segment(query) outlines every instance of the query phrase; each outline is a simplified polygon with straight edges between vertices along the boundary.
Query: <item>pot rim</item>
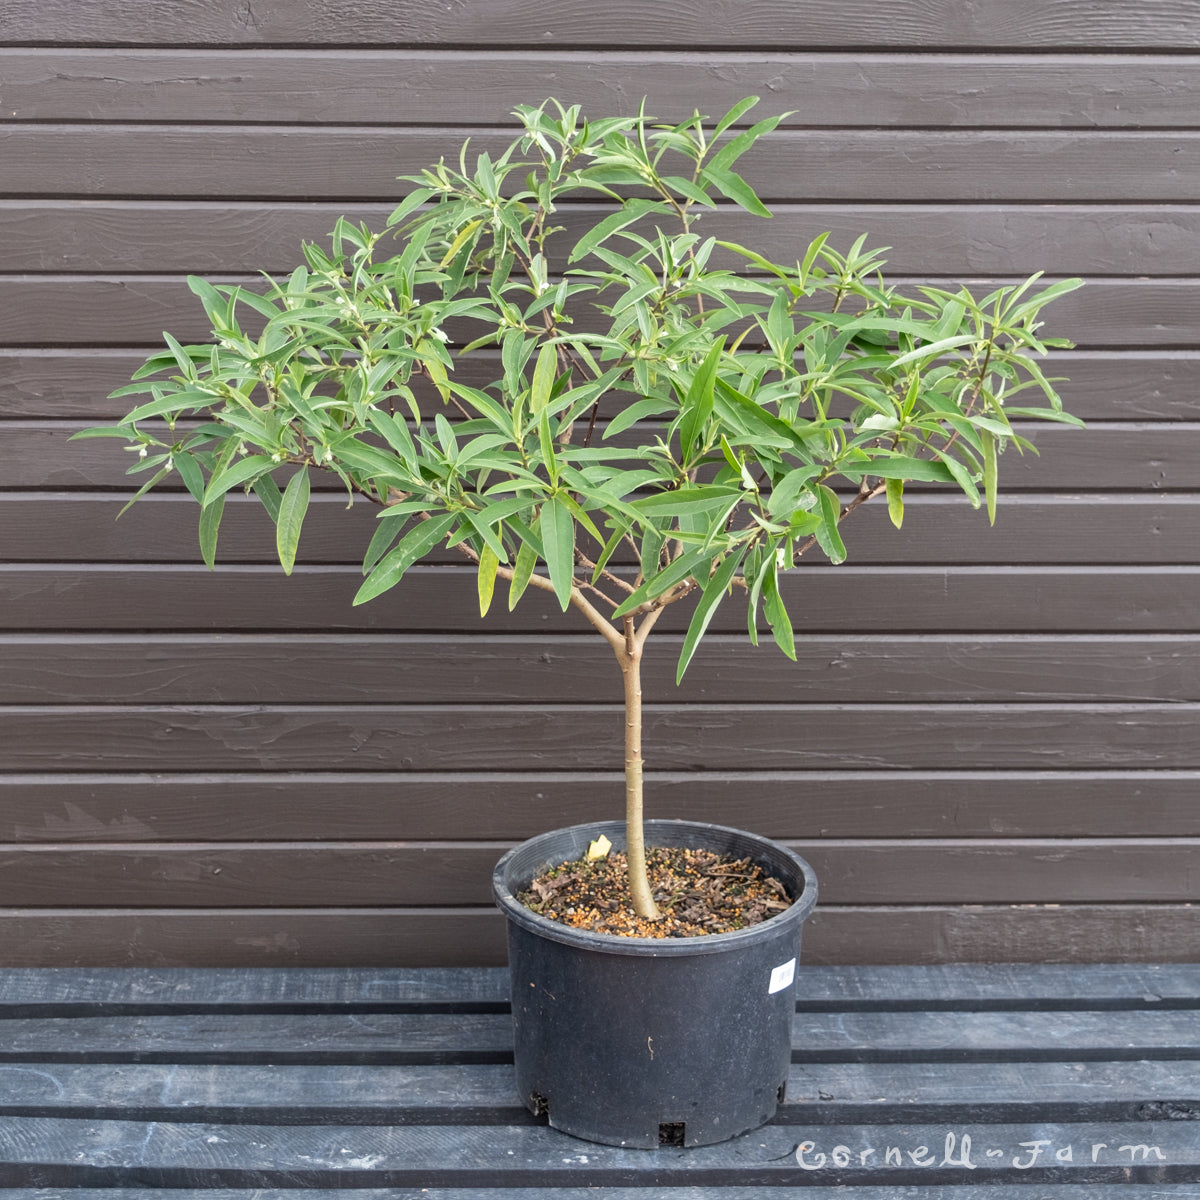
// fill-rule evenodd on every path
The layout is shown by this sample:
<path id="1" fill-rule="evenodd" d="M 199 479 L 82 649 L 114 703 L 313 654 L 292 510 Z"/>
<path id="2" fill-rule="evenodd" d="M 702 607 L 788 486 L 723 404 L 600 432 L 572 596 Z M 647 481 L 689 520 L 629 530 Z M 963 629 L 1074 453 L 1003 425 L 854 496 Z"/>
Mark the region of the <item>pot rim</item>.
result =
<path id="1" fill-rule="evenodd" d="M 530 932 L 546 938 L 596 952 L 651 957 L 675 957 L 716 954 L 793 931 L 798 935 L 801 923 L 810 915 L 817 900 L 817 878 L 810 864 L 779 841 L 732 827 L 675 819 L 649 819 L 644 824 L 648 846 L 654 846 L 653 833 L 663 829 L 709 831 L 721 838 L 731 835 L 767 849 L 776 866 L 793 868 L 792 878 L 783 880 L 798 891 L 790 907 L 765 921 L 740 930 L 682 938 L 629 937 L 574 928 L 534 913 L 518 900 L 505 879 L 513 859 L 541 843 L 594 837 L 598 832 L 610 837 L 617 849 L 624 845 L 624 820 L 595 821 L 548 831 L 512 847 L 498 862 L 493 872 L 493 896 L 506 918 Z M 615 830 L 620 839 L 611 836 Z"/>

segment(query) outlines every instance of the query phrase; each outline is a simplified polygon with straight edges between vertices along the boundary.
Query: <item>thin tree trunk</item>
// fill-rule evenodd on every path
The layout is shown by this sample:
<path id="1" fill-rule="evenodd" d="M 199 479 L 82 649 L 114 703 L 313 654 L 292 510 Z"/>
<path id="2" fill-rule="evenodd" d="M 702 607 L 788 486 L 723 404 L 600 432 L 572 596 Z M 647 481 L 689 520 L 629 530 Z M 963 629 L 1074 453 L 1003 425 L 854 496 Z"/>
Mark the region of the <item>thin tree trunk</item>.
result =
<path id="1" fill-rule="evenodd" d="M 642 694 L 640 673 L 642 646 L 630 637 L 624 646 L 616 650 L 624 681 L 625 719 L 626 848 L 630 891 L 635 912 L 645 919 L 658 920 L 661 915 L 654 900 L 646 870 L 643 818 L 643 763 L 641 746 L 642 726 Z"/>

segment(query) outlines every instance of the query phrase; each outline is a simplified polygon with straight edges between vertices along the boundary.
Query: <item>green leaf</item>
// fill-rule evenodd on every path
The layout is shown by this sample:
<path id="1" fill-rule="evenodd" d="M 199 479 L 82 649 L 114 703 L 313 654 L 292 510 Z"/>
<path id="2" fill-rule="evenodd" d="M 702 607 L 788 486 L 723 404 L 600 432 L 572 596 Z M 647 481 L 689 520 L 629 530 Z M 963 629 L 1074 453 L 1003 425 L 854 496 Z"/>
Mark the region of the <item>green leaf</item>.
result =
<path id="1" fill-rule="evenodd" d="M 654 417 L 670 410 L 670 404 L 661 398 L 652 397 L 628 405 L 618 412 L 608 424 L 603 435 L 604 439 L 615 436 L 644 418 Z"/>
<path id="2" fill-rule="evenodd" d="M 174 456 L 174 465 L 188 491 L 197 502 L 203 503 L 204 483 L 203 471 L 195 459 L 188 453 L 179 453 Z"/>
<path id="3" fill-rule="evenodd" d="M 403 490 L 409 490 L 410 479 L 405 473 L 401 462 L 384 449 L 361 442 L 348 435 L 333 442 L 332 447 L 339 461 L 346 466 L 367 472 L 381 483 L 394 483 Z"/>
<path id="4" fill-rule="evenodd" d="M 410 465 L 417 459 L 418 455 L 409 433 L 405 419 L 400 413 L 386 414 L 373 410 L 367 414 L 367 419 L 372 428 L 382 436 L 405 464 Z"/>
<path id="5" fill-rule="evenodd" d="M 367 574 L 385 555 L 411 515 L 410 511 L 395 512 L 390 508 L 378 515 L 377 526 L 364 555 L 363 564 L 363 575 Z"/>
<path id="6" fill-rule="evenodd" d="M 821 234 L 810 243 L 798 271 L 798 279 L 799 285 L 802 290 L 806 287 L 808 276 L 814 261 L 830 235 L 829 231 Z"/>
<path id="7" fill-rule="evenodd" d="M 736 427 L 740 424 L 736 418 L 741 417 L 741 423 L 756 440 L 763 444 L 795 449 L 803 449 L 803 439 L 793 427 L 767 411 L 753 399 L 743 394 L 718 376 L 716 380 L 715 396 L 721 401 L 722 416 Z"/>
<path id="8" fill-rule="evenodd" d="M 903 479 L 887 478 L 885 483 L 888 511 L 890 519 L 896 529 L 901 529 L 904 515 L 904 502 L 903 498 L 904 484 Z"/>
<path id="9" fill-rule="evenodd" d="M 928 343 L 901 355 L 894 359 L 891 364 L 892 369 L 898 368 L 914 362 L 939 356 L 949 350 L 974 342 L 979 338 L 974 334 L 969 334 L 943 338 L 939 340 Z"/>
<path id="10" fill-rule="evenodd" d="M 557 375 L 558 362 L 557 347 L 552 344 L 544 344 L 540 350 L 534 370 L 530 395 L 531 415 L 538 417 L 549 401 Z"/>
<path id="11" fill-rule="evenodd" d="M 710 485 L 686 485 L 678 489 L 654 493 L 631 502 L 630 507 L 651 520 L 656 520 L 667 517 L 705 514 L 715 509 L 726 511 L 743 498 L 742 489 L 714 484 Z"/>
<path id="12" fill-rule="evenodd" d="M 441 513 L 422 521 L 407 533 L 401 541 L 374 569 L 360 588 L 353 601 L 355 606 L 366 602 L 397 584 L 409 568 L 445 536 L 457 522 L 457 516 L 449 513 Z"/>
<path id="13" fill-rule="evenodd" d="M 483 222 L 481 218 L 470 222 L 460 231 L 444 255 L 439 265 L 443 270 L 454 261 L 461 250 L 472 237 Z"/>
<path id="14" fill-rule="evenodd" d="M 268 455 L 250 455 L 238 459 L 225 469 L 218 469 L 210 478 L 203 497 L 202 504 L 207 507 L 234 487 L 238 486 L 271 469 L 277 465 Z"/>
<path id="15" fill-rule="evenodd" d="M 922 459 L 904 455 L 875 451 L 868 462 L 861 463 L 861 474 L 876 476 L 883 479 L 914 480 L 933 482 L 954 482 L 954 476 L 942 462 L 936 460 Z M 845 473 L 856 476 L 860 473 L 857 467 L 847 462 L 844 467 Z"/>
<path id="16" fill-rule="evenodd" d="M 655 575 L 649 578 L 624 600 L 612 614 L 614 618 L 622 617 L 647 600 L 660 597 L 672 587 L 694 574 L 697 568 L 711 560 L 712 555 L 706 547 L 699 547 L 681 555 Z"/>
<path id="17" fill-rule="evenodd" d="M 387 224 L 391 226 L 397 225 L 421 205 L 433 198 L 438 194 L 433 188 L 416 188 L 408 194 L 399 206 L 390 214 Z"/>
<path id="18" fill-rule="evenodd" d="M 592 576 L 592 584 L 596 583 L 600 578 L 609 561 L 622 540 L 628 533 L 628 527 L 618 525 L 603 546 L 601 552 L 596 561 Z"/>
<path id="19" fill-rule="evenodd" d="M 273 477 L 269 474 L 265 474 L 258 477 L 251 485 L 253 490 L 260 500 L 271 518 L 272 522 L 277 523 L 283 495 Z"/>
<path id="20" fill-rule="evenodd" d="M 197 276 L 187 276 L 187 286 L 201 301 L 208 317 L 215 331 L 227 329 L 233 304 L 223 296 L 206 280 Z"/>
<path id="21" fill-rule="evenodd" d="M 279 560 L 286 576 L 290 575 L 293 569 L 302 525 L 310 501 L 310 482 L 307 466 L 302 466 L 287 484 L 279 507 L 276 530 L 276 543 Z"/>
<path id="22" fill-rule="evenodd" d="M 661 202 L 642 199 L 630 199 L 619 209 L 597 223 L 577 242 L 570 255 L 568 261 L 575 262 L 589 254 L 614 233 L 632 224 L 648 213 L 669 213 L 669 207 Z"/>
<path id="23" fill-rule="evenodd" d="M 789 471 L 774 483 L 767 501 L 767 511 L 773 516 L 782 520 L 787 519 L 798 509 L 806 511 L 815 505 L 816 499 L 808 485 L 823 470 L 818 464 L 810 464 Z"/>
<path id="24" fill-rule="evenodd" d="M 152 476 L 147 482 L 143 483 L 139 489 L 121 509 L 114 520 L 118 520 L 140 498 L 170 474 L 171 469 L 170 465 L 165 465 Z M 143 465 L 148 468 L 151 462 L 162 462 L 165 456 L 161 455 Z M 136 466 L 125 473 L 131 473 L 140 468 Z"/>
<path id="25" fill-rule="evenodd" d="M 196 390 L 173 390 L 168 394 L 138 407 L 129 412 L 124 418 L 125 422 L 134 423 L 156 416 L 182 412 L 184 409 L 209 407 L 218 404 L 217 396 Z"/>
<path id="26" fill-rule="evenodd" d="M 821 548 L 835 565 L 845 561 L 847 553 L 838 528 L 841 512 L 841 505 L 838 496 L 829 488 L 823 484 L 816 487 L 816 492 L 820 503 L 823 521 L 821 527 L 816 530 L 816 537 Z"/>
<path id="27" fill-rule="evenodd" d="M 179 342 L 168 332 L 164 331 L 163 336 L 177 365 L 184 376 L 188 378 L 195 378 L 195 365 Z"/>
<path id="28" fill-rule="evenodd" d="M 767 558 L 767 568 L 763 578 L 762 589 L 764 612 L 776 643 L 789 659 L 796 661 L 794 633 L 778 587 L 777 572 L 777 563 L 774 555 Z"/>
<path id="29" fill-rule="evenodd" d="M 558 486 L 559 472 L 558 462 L 550 426 L 549 409 L 544 407 L 538 417 L 538 432 L 542 463 L 545 467 L 552 488 Z"/>
<path id="30" fill-rule="evenodd" d="M 723 132 L 738 121 L 740 117 L 760 102 L 760 96 L 750 96 L 743 99 L 733 106 L 718 122 L 713 131 L 713 140 L 720 136 Z"/>
<path id="31" fill-rule="evenodd" d="M 722 169 L 709 165 L 702 170 L 702 178 L 709 182 L 728 198 L 750 213 L 765 218 L 770 218 L 772 214 L 761 201 L 747 182 L 738 174 L 730 170 Z"/>
<path id="32" fill-rule="evenodd" d="M 79 430 L 71 434 L 67 440 L 75 440 L 99 438 L 118 438 L 130 443 L 138 437 L 138 433 L 127 424 L 122 425 L 90 427 Z"/>
<path id="33" fill-rule="evenodd" d="M 573 583 L 575 523 L 570 510 L 560 498 L 552 496 L 541 506 L 540 533 L 550 579 L 561 607 L 564 612 L 569 605 Z"/>
<path id="34" fill-rule="evenodd" d="M 468 510 L 466 514 L 470 524 L 496 556 L 498 562 L 507 560 L 507 555 L 502 541 L 492 526 L 497 517 L 489 521 L 490 512 L 485 510 L 482 514 Z M 524 507 L 523 502 L 517 501 L 518 507 Z"/>
<path id="35" fill-rule="evenodd" d="M 972 472 L 965 464 L 951 455 L 935 448 L 935 451 L 950 471 L 955 481 L 962 490 L 973 508 L 979 508 L 981 501 Z"/>
<path id="36" fill-rule="evenodd" d="M 717 152 L 710 161 L 706 169 L 711 172 L 714 168 L 723 171 L 730 167 L 743 154 L 750 149 L 759 138 L 774 130 L 787 114 L 780 114 L 762 120 L 750 128 L 736 135 Z"/>
<path id="37" fill-rule="evenodd" d="M 726 556 L 704 585 L 701 598 L 697 605 L 684 640 L 677 666 L 676 685 L 681 682 L 683 675 L 708 627 L 719 603 L 723 598 L 740 564 L 744 547 Z"/>
<path id="38" fill-rule="evenodd" d="M 477 582 L 481 618 L 486 616 L 493 597 L 499 562 L 498 557 L 490 544 L 484 543 L 479 558 Z"/>
<path id="39" fill-rule="evenodd" d="M 716 340 L 694 375 L 684 400 L 680 431 L 681 445 L 681 462 L 686 465 L 691 461 L 693 450 L 699 441 L 713 411 L 715 382 L 725 340 L 722 336 Z"/>
<path id="40" fill-rule="evenodd" d="M 984 429 L 981 433 L 983 456 L 983 480 L 989 524 L 994 525 L 996 516 L 998 469 L 997 452 L 997 438 L 990 430 Z"/>
<path id="41" fill-rule="evenodd" d="M 716 244 L 748 259 L 756 265 L 781 279 L 787 279 L 788 273 L 778 264 L 773 262 L 757 252 L 739 244 L 727 241 L 718 240 Z M 824 234 L 818 239 L 819 243 L 824 241 L 828 234 Z"/>
<path id="42" fill-rule="evenodd" d="M 220 523 L 225 503 L 225 496 L 222 492 L 214 501 L 202 508 L 199 523 L 199 542 L 203 560 L 210 570 L 214 569 L 216 548 Z"/>
<path id="43" fill-rule="evenodd" d="M 558 498 L 566 505 L 571 514 L 574 521 L 599 543 L 605 542 L 603 536 L 590 515 L 570 494 L 563 492 Z M 592 494 L 593 503 L 611 504 L 625 512 L 628 506 L 621 504 L 615 497 L 611 498 L 597 489 Z M 572 476 L 579 478 L 579 472 L 571 472 Z"/>
<path id="44" fill-rule="evenodd" d="M 537 551 L 529 542 L 522 540 L 518 549 L 510 582 L 508 600 L 508 608 L 510 612 L 514 610 L 520 598 L 526 589 L 538 559 Z"/>

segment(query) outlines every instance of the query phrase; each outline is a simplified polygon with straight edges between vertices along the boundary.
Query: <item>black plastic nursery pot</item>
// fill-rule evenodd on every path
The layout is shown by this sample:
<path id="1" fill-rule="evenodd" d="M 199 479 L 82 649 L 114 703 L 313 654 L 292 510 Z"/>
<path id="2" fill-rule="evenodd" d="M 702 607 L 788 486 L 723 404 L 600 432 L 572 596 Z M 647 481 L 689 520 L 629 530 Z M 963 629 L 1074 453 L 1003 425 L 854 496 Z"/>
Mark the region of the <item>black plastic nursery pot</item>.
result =
<path id="1" fill-rule="evenodd" d="M 673 939 L 628 938 L 573 929 L 532 913 L 514 897 L 547 867 L 582 857 L 591 841 L 603 833 L 619 849 L 625 848 L 623 821 L 576 826 L 534 837 L 503 856 L 493 874 L 493 893 L 507 919 L 517 1084 L 522 1101 L 556 1128 L 589 1141 L 631 1147 L 692 1146 L 716 1143 L 759 1127 L 773 1116 L 785 1090 L 790 1058 L 796 968 L 803 924 L 815 905 L 818 887 L 813 869 L 796 854 L 766 838 L 711 824 L 657 820 L 645 822 L 647 846 L 687 846 L 754 861 L 783 884 L 794 903 L 763 923 L 730 933 Z"/>

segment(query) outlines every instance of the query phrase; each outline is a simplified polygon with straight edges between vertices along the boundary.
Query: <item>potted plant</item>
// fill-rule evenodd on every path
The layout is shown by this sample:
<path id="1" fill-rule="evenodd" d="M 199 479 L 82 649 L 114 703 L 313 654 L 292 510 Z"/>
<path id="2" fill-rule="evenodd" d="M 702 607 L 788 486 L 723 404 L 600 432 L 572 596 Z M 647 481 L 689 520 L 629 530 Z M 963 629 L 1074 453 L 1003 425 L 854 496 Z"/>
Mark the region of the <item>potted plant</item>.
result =
<path id="1" fill-rule="evenodd" d="M 620 1144 L 699 1143 L 730 1137 L 771 1117 L 786 1078 L 798 927 L 816 900 L 812 870 L 782 846 L 712 825 L 643 822 L 640 667 L 647 639 L 668 608 L 691 605 L 676 672 L 681 678 L 720 605 L 735 594 L 745 603 L 750 642 L 766 627 L 783 653 L 796 656 L 781 580 L 805 552 L 843 561 L 842 520 L 878 496 L 899 528 L 908 484 L 954 486 L 994 521 L 1000 451 L 1029 445 L 1011 421 L 1072 421 L 1034 359 L 1053 344 L 1037 335 L 1041 307 L 1079 282 L 1003 287 L 984 297 L 927 286 L 902 296 L 880 276 L 881 259 L 860 240 L 841 253 L 819 235 L 787 264 L 704 234 L 702 216 L 721 199 L 763 218 L 771 215 L 734 164 L 783 118 L 740 127 L 752 97 L 710 125 L 698 115 L 671 126 L 636 117 L 591 120 L 555 101 L 516 110 L 523 132 L 498 155 L 467 148 L 420 173 L 381 234 L 339 219 L 329 249 L 305 245 L 303 265 L 262 292 L 189 280 L 213 326 L 210 344 L 185 347 L 172 337 L 117 394 L 140 398 L 121 423 L 83 433 L 124 439 L 151 477 L 134 498 L 176 474 L 200 506 L 200 552 L 212 567 L 225 498 L 235 488 L 255 492 L 274 521 L 282 570 L 292 572 L 314 472 L 335 475 L 350 499 L 378 507 L 356 604 L 388 592 L 429 551 L 448 546 L 475 564 L 481 615 L 505 589 L 510 610 L 532 588 L 582 616 L 611 647 L 625 684 L 625 821 L 552 833 L 516 849 L 496 868 L 495 893 L 509 918 L 519 1083 L 525 1102 L 571 1133 Z M 762 867 L 785 895 L 770 918 L 742 929 L 687 938 L 654 938 L 664 919 L 647 866 L 647 841 Z M 601 836 L 625 855 L 632 938 L 567 927 L 515 899 L 547 865 L 585 855 Z M 479 387 L 469 363 L 492 364 L 492 383 Z"/>

